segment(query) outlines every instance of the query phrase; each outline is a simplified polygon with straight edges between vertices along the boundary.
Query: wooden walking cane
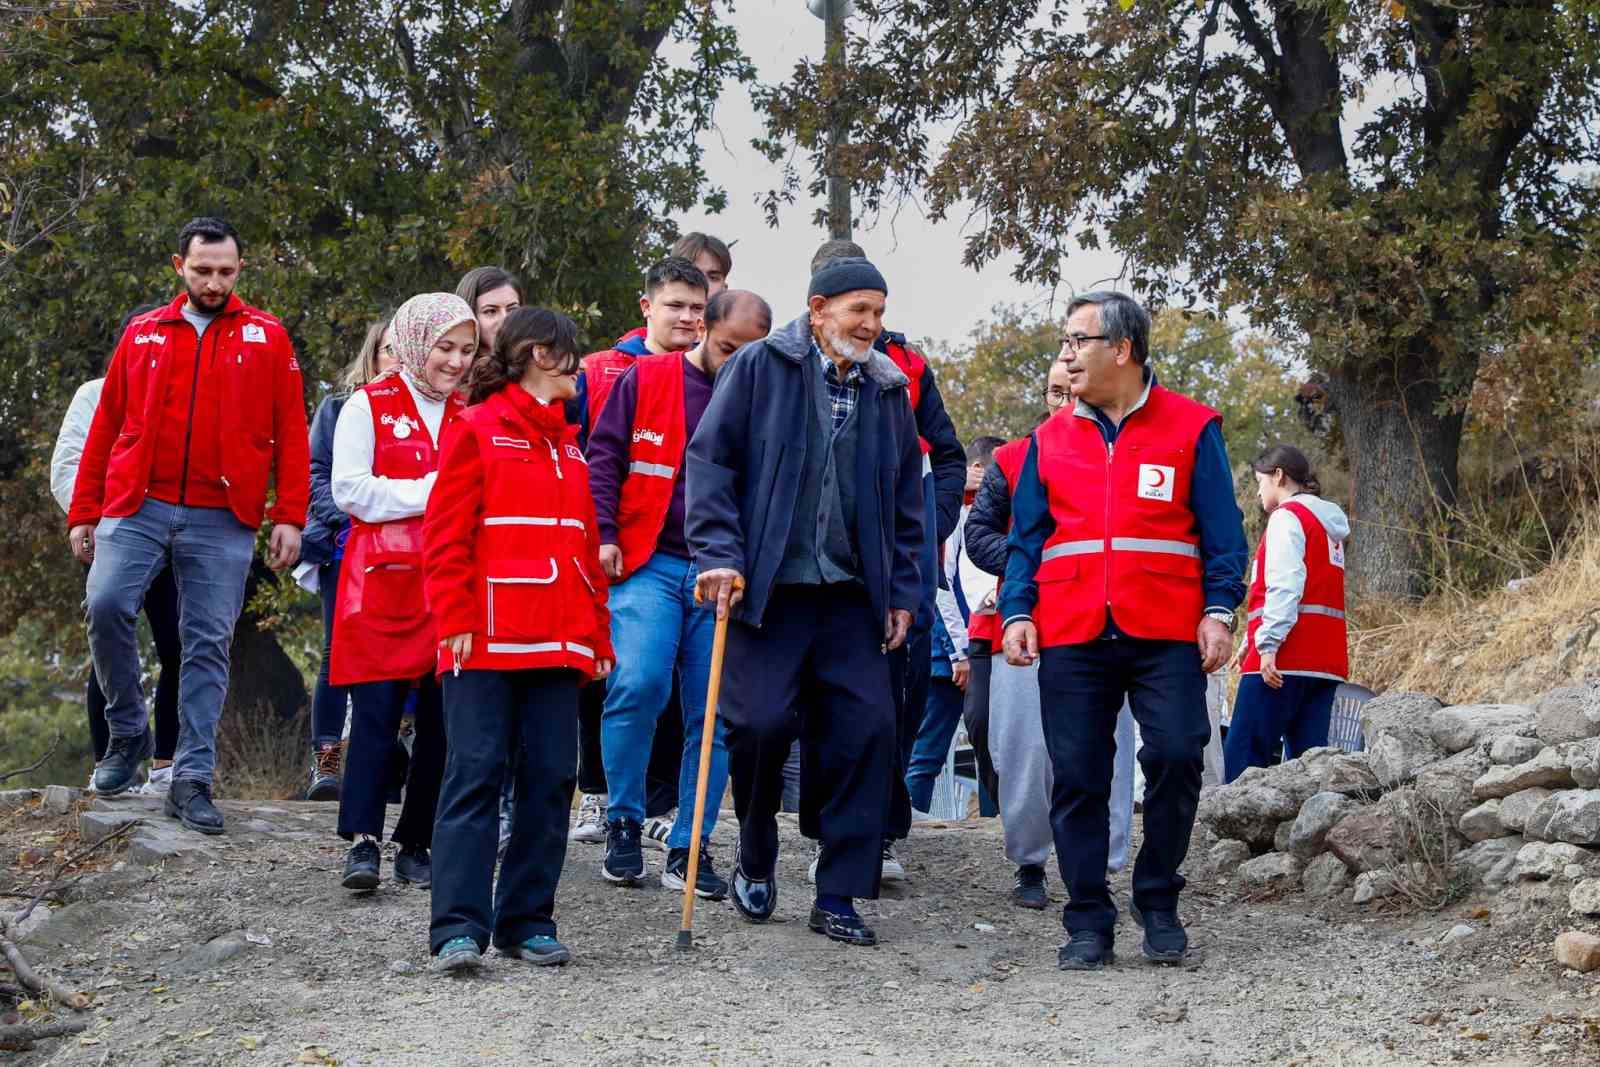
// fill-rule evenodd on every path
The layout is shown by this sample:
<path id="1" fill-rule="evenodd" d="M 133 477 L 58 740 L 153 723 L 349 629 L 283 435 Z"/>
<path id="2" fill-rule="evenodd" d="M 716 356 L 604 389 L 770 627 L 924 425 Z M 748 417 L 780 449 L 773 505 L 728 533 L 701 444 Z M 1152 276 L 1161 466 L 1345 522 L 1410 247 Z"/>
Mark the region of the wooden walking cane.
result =
<path id="1" fill-rule="evenodd" d="M 693 948 L 692 927 L 701 838 L 701 830 L 704 820 L 718 704 L 729 617 L 725 614 L 716 620 L 703 726 L 703 732 L 699 762 L 681 921 L 676 944 L 678 950 L 687 951 Z M 744 587 L 741 579 L 735 581 L 734 590 Z"/>

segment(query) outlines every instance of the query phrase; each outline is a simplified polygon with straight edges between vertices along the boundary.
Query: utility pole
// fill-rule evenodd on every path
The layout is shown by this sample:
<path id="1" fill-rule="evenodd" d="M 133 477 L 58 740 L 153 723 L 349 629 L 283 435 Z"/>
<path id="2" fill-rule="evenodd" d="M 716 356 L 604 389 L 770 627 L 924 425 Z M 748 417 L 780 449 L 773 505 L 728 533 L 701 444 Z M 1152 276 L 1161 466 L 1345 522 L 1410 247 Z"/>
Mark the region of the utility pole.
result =
<path id="1" fill-rule="evenodd" d="M 830 127 L 826 156 L 828 193 L 828 223 L 830 239 L 852 239 L 851 192 L 848 179 L 840 173 L 839 152 L 846 143 L 848 128 L 835 88 L 827 102 L 833 117 Z M 807 8 L 824 19 L 825 27 L 825 62 L 830 80 L 835 87 L 841 82 L 846 58 L 845 19 L 853 7 L 851 0 L 810 0 Z"/>

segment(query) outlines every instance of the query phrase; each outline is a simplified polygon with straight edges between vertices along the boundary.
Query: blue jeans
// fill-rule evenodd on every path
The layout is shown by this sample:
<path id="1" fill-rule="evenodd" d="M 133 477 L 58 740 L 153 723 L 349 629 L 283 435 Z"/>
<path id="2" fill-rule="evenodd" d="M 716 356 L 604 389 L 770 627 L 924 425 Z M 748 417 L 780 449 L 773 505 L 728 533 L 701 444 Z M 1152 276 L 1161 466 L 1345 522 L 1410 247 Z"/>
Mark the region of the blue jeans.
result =
<path id="1" fill-rule="evenodd" d="M 1328 744 L 1332 705 L 1339 683 L 1333 679 L 1285 674 L 1283 688 L 1275 690 L 1266 685 L 1259 674 L 1245 674 L 1241 679 L 1224 745 L 1225 779 L 1230 783 L 1251 766 L 1271 766 L 1283 752 L 1285 759 L 1295 759 L 1308 749 Z"/>
<path id="2" fill-rule="evenodd" d="M 179 736 L 174 758 L 173 779 L 210 783 L 215 768 L 215 736 L 228 686 L 230 648 L 254 551 L 255 531 L 241 524 L 228 509 L 183 507 L 148 498 L 133 516 L 101 519 L 95 531 L 95 557 L 87 580 L 86 599 L 91 655 L 106 698 L 106 716 L 112 737 L 138 736 L 148 729 L 135 624 L 148 588 L 163 567 L 171 566 L 178 592 L 182 661 L 179 676 Z"/>
<path id="3" fill-rule="evenodd" d="M 713 611 L 695 605 L 694 590 L 697 570 L 689 560 L 658 552 L 633 574 L 610 589 L 609 603 L 617 667 L 609 677 L 601 726 L 601 747 L 609 794 L 608 819 L 645 819 L 645 781 L 657 720 L 668 706 L 675 669 L 679 678 L 684 731 L 678 814 L 668 841 L 669 848 L 689 848 L 715 621 Z M 729 775 L 724 726 L 719 722 L 714 736 L 702 838 L 710 835 Z"/>
<path id="4" fill-rule="evenodd" d="M 916 810 L 925 812 L 929 809 L 935 780 L 944 768 L 950 747 L 963 710 L 964 694 L 948 676 L 935 676 L 931 679 L 925 713 L 914 742 L 905 781 L 911 804 Z"/>

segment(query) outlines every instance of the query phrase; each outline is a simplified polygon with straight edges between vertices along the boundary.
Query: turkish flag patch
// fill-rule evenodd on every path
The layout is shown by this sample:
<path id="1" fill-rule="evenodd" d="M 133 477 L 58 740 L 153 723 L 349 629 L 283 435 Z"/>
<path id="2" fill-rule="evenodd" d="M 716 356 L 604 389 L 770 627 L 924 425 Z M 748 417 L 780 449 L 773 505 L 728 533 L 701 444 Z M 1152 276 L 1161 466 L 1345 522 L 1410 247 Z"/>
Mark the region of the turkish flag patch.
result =
<path id="1" fill-rule="evenodd" d="M 1173 498 L 1173 485 L 1175 478 L 1175 467 L 1153 464 L 1141 464 L 1139 468 L 1139 478 L 1137 494 L 1139 498 L 1171 502 Z"/>

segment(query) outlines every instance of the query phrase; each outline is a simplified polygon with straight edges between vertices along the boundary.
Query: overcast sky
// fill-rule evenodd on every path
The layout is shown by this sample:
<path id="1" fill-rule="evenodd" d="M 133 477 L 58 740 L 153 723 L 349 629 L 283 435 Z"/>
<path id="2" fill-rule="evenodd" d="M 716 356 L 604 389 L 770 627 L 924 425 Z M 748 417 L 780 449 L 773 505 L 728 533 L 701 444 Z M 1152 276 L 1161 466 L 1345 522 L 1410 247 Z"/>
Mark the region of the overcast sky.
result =
<path id="1" fill-rule="evenodd" d="M 682 231 L 704 230 L 736 244 L 732 285 L 755 290 L 770 301 L 780 322 L 802 311 L 811 253 L 829 235 L 810 221 L 818 203 L 803 199 L 782 212 L 779 229 L 768 228 L 756 198 L 781 183 L 781 167 L 767 162 L 749 143 L 765 131 L 744 86 L 730 85 L 719 100 L 716 113 L 717 128 L 701 137 L 708 176 L 729 193 L 729 207 L 719 214 L 689 213 L 678 218 Z M 854 236 L 886 276 L 889 286 L 887 325 L 913 337 L 959 343 L 996 303 L 1044 303 L 1048 292 L 1015 282 L 1009 274 L 1015 260 L 1007 256 L 975 272 L 961 265 L 964 231 L 959 220 L 933 224 L 908 203 L 892 221 L 887 214 L 870 229 L 858 226 Z M 733 16 L 743 48 L 765 80 L 776 81 L 786 76 L 800 57 L 822 53 L 823 23 L 806 10 L 805 0 L 740 0 Z M 1103 253 L 1079 253 L 1065 268 L 1066 281 L 1082 289 L 1117 272 L 1121 258 Z M 804 169 L 806 161 L 797 155 L 796 164 Z"/>

